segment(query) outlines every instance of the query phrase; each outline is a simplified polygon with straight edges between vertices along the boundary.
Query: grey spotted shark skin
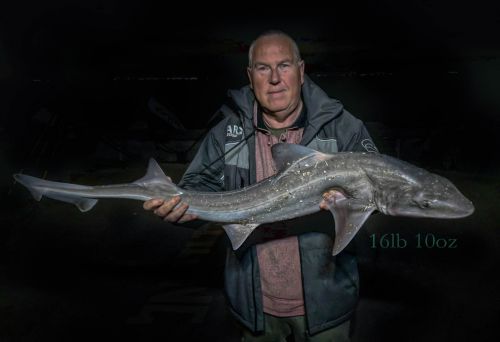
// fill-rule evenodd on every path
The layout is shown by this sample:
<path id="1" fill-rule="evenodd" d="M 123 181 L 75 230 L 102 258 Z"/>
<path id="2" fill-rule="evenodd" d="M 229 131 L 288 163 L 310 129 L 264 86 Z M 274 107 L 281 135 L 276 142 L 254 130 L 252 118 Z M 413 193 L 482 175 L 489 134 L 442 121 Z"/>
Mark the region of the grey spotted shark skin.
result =
<path id="1" fill-rule="evenodd" d="M 372 213 L 377 210 L 385 215 L 450 219 L 466 217 L 474 212 L 474 206 L 449 180 L 403 161 L 389 156 L 375 153 L 347 152 L 332 154 L 324 154 L 300 145 L 288 144 L 277 144 L 272 147 L 273 158 L 278 171 L 276 175 L 250 186 L 238 190 L 221 192 L 198 192 L 179 188 L 164 173 L 155 160 L 150 159 L 147 174 L 142 178 L 132 183 L 112 185 L 87 186 L 49 181 L 22 174 L 14 174 L 15 180 L 28 188 L 36 200 L 40 200 L 43 196 L 74 204 L 82 211 L 90 211 L 100 198 L 126 198 L 144 201 L 154 198 L 168 199 L 178 195 L 189 205 L 188 213 L 197 215 L 199 219 L 222 224 L 235 250 L 239 248 L 256 227 L 262 224 L 286 220 L 318 212 L 323 199 L 332 213 L 335 221 L 335 240 L 332 254 L 336 255 L 344 249 Z M 323 194 L 333 189 L 331 195 L 323 198 Z"/>

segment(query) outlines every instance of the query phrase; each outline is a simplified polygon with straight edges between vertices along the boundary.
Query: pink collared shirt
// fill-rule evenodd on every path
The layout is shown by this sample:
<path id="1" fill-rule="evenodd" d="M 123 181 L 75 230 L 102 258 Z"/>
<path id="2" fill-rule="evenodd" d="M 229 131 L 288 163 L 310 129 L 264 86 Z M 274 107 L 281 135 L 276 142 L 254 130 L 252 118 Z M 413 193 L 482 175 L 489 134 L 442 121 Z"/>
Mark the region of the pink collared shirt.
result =
<path id="1" fill-rule="evenodd" d="M 263 299 L 264 312 L 280 317 L 296 316 L 305 314 L 300 260 L 298 237 L 294 236 L 279 238 L 280 234 L 287 236 L 285 231 L 281 232 L 273 230 L 273 239 L 256 245 L 260 272 L 260 276 Z M 290 128 L 279 137 L 274 136 L 267 132 L 257 129 L 256 134 L 256 180 L 260 181 L 277 173 L 271 154 L 271 146 L 279 142 L 293 143 L 298 144 L 302 138 L 303 128 Z"/>

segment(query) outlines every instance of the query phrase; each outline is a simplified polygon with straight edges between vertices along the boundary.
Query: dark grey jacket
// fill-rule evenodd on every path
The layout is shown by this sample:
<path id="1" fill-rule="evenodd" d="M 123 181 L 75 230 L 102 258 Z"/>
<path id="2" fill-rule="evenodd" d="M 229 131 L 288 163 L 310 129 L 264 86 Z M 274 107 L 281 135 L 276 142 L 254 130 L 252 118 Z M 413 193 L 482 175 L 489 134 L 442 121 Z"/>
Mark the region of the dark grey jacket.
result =
<path id="1" fill-rule="evenodd" d="M 251 89 L 247 86 L 239 90 L 229 91 L 230 101 L 220 109 L 225 118 L 209 131 L 196 155 L 180 182 L 181 187 L 203 191 L 220 191 L 237 189 L 255 183 L 256 179 L 255 158 L 255 129 L 252 119 L 255 98 Z M 346 250 L 335 257 L 331 255 L 333 243 L 331 234 L 307 231 L 299 235 L 299 239 L 306 317 L 309 332 L 313 334 L 340 324 L 349 318 L 353 312 L 357 301 L 359 283 L 356 258 Z M 332 153 L 340 151 L 377 151 L 363 123 L 345 110 L 340 102 L 330 98 L 306 76 L 302 91 L 302 98 L 308 111 L 301 144 L 326 153 Z M 245 248 L 241 254 L 228 251 L 225 272 L 225 289 L 231 311 L 241 323 L 255 332 L 264 330 L 264 317 L 258 265 L 255 245 Z"/>

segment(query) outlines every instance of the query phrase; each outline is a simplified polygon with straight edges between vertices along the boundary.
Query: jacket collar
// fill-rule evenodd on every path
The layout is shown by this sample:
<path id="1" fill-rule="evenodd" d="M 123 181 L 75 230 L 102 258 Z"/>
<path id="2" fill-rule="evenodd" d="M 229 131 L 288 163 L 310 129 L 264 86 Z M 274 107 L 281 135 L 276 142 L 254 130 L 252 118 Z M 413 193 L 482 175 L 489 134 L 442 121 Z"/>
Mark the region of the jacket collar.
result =
<path id="1" fill-rule="evenodd" d="M 308 143 L 325 124 L 329 122 L 342 113 L 343 109 L 343 105 L 338 100 L 331 98 L 305 74 L 304 76 L 304 83 L 302 86 L 302 96 L 307 112 L 305 120 L 306 121 L 303 139 L 303 143 Z M 231 103 L 230 107 L 232 111 L 239 115 L 244 126 L 248 128 L 253 126 L 252 119 L 254 111 L 254 107 L 255 97 L 251 88 L 248 85 L 236 90 L 229 90 L 228 94 Z"/>

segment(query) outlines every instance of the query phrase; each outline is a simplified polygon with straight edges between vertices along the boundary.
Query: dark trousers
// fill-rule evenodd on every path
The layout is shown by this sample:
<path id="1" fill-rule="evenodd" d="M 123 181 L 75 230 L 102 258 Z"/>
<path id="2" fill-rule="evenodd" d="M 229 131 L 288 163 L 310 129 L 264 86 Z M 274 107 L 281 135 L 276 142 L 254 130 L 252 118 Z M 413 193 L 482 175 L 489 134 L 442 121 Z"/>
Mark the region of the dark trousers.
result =
<path id="1" fill-rule="evenodd" d="M 288 337 L 293 335 L 293 342 L 350 342 L 349 333 L 350 321 L 346 321 L 338 326 L 331 328 L 311 336 L 308 333 L 304 316 L 284 317 L 278 317 L 266 314 L 265 315 L 265 331 L 263 334 L 255 335 L 252 332 L 245 328 L 243 330 L 242 342 L 286 342 Z"/>

